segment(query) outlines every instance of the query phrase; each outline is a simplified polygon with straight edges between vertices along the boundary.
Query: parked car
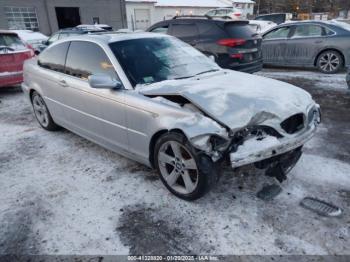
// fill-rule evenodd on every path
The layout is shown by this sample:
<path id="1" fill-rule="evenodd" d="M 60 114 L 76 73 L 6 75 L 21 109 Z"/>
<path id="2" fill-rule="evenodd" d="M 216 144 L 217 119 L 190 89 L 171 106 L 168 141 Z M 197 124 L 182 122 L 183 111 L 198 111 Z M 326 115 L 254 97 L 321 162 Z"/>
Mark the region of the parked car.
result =
<path id="1" fill-rule="evenodd" d="M 210 10 L 204 15 L 211 17 L 223 18 L 228 17 L 234 20 L 238 20 L 244 17 L 242 11 L 236 8 L 232 7 L 228 7 L 226 8 L 219 8 Z"/>
<path id="2" fill-rule="evenodd" d="M 234 169 L 249 164 L 266 171 L 266 175 L 275 177 L 280 181 L 284 180 L 301 155 L 301 148 L 314 134 L 320 118 L 319 108 L 306 91 L 286 83 L 254 75 L 222 69 L 210 59 L 189 45 L 173 37 L 159 34 L 139 33 L 135 34 L 93 34 L 82 37 L 77 36 L 54 43 L 39 55 L 38 59 L 25 63 L 25 80 L 22 86 L 24 92 L 33 105 L 34 113 L 40 125 L 46 130 L 56 130 L 59 125 L 103 146 L 158 170 L 162 182 L 174 195 L 187 200 L 199 198 L 217 182 L 222 164 L 227 163 Z"/>
<path id="3" fill-rule="evenodd" d="M 106 24 L 95 24 L 91 25 L 85 24 L 80 25 L 76 26 L 77 28 L 82 29 L 90 29 L 95 30 L 102 29 L 108 31 L 113 31 L 113 27 L 110 26 Z"/>
<path id="4" fill-rule="evenodd" d="M 272 28 L 276 26 L 277 26 L 277 24 L 271 21 L 253 20 L 249 20 L 249 26 L 255 31 L 260 34 L 262 34 L 266 32 Z"/>
<path id="5" fill-rule="evenodd" d="M 261 43 L 262 41 L 261 36 L 252 30 L 247 21 L 237 21 L 218 19 L 214 19 L 201 16 L 197 17 L 178 17 L 174 19 L 164 21 L 157 23 L 150 27 L 147 31 L 158 33 L 164 33 L 175 36 L 196 48 L 206 55 L 214 58 L 216 63 L 224 68 L 253 73 L 261 70 L 262 66 Z"/>
<path id="6" fill-rule="evenodd" d="M 9 86 L 20 84 L 23 80 L 23 65 L 24 61 L 34 56 L 34 51 L 27 46 L 19 37 L 16 33 L 12 32 L 13 31 L 0 30 L 0 87 Z"/>
<path id="7" fill-rule="evenodd" d="M 255 20 L 267 21 L 271 21 L 279 25 L 280 24 L 284 23 L 293 19 L 293 15 L 290 13 L 274 13 L 272 14 L 268 14 L 260 15 L 255 18 Z"/>
<path id="8" fill-rule="evenodd" d="M 337 72 L 350 64 L 350 54 L 348 51 L 350 48 L 350 31 L 343 27 L 339 23 L 323 21 L 307 21 L 305 22 L 295 22 L 280 25 L 270 30 L 263 35 L 263 42 L 262 47 L 264 64 L 268 65 L 287 66 L 310 67 L 317 67 L 320 72 L 331 74 Z"/>
<path id="9" fill-rule="evenodd" d="M 60 30 L 52 35 L 50 36 L 48 40 L 43 42 L 43 44 L 40 48 L 40 51 L 44 50 L 45 48 L 58 40 L 66 38 L 71 36 L 87 34 L 94 33 L 102 32 L 106 32 L 106 30 L 99 28 L 81 28 L 76 27 L 72 28 L 69 28 Z"/>
<path id="10" fill-rule="evenodd" d="M 350 90 L 350 69 L 349 67 L 346 78 L 347 84 Z"/>
<path id="11" fill-rule="evenodd" d="M 40 53 L 43 42 L 47 41 L 48 39 L 49 38 L 45 35 L 39 32 L 35 32 L 30 30 L 13 30 L 22 40 L 30 45 L 34 50 L 36 54 Z"/>

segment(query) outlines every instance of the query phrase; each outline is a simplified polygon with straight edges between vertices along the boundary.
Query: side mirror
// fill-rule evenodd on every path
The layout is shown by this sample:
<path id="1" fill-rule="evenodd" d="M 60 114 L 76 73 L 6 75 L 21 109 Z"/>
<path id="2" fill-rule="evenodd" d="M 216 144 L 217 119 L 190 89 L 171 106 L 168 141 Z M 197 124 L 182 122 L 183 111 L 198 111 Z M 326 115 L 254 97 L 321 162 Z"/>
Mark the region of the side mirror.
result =
<path id="1" fill-rule="evenodd" d="M 50 44 L 49 43 L 47 40 L 43 40 L 41 43 L 41 44 L 46 46 Z"/>
<path id="2" fill-rule="evenodd" d="M 210 55 L 209 58 L 211 60 L 214 62 L 215 62 L 215 58 L 214 55 Z"/>
<path id="3" fill-rule="evenodd" d="M 106 74 L 94 74 L 96 75 L 91 75 L 88 77 L 88 81 L 90 85 L 92 88 L 101 89 L 119 89 L 122 87 L 122 83 L 119 81 Z"/>

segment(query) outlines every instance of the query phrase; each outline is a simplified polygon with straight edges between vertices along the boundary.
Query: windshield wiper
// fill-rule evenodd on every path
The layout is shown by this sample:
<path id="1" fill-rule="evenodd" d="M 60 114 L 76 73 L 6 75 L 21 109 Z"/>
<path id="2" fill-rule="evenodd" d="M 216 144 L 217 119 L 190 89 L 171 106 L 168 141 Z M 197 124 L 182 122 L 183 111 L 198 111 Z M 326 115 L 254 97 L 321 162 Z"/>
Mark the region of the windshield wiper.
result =
<path id="1" fill-rule="evenodd" d="M 204 71 L 196 74 L 195 76 L 207 73 L 211 72 L 215 72 L 220 70 L 218 69 L 212 69 L 210 70 Z"/>
<path id="2" fill-rule="evenodd" d="M 210 70 L 204 71 L 191 76 L 187 76 L 174 78 L 174 80 L 177 80 L 190 78 L 203 74 L 211 72 L 215 72 L 220 70 L 218 69 L 212 69 Z"/>
<path id="3" fill-rule="evenodd" d="M 178 80 L 190 78 L 194 77 L 194 75 L 192 76 L 187 76 L 174 78 L 174 80 Z"/>

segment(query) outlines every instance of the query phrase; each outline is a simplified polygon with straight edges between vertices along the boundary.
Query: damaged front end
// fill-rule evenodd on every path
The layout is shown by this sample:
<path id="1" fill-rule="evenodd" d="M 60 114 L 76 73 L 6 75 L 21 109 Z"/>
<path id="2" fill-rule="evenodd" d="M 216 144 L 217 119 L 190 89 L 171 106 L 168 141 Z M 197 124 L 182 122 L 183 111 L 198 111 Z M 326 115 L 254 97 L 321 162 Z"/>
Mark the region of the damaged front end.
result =
<path id="1" fill-rule="evenodd" d="M 228 139 L 214 135 L 205 135 L 193 138 L 191 141 L 194 146 L 210 155 L 213 161 L 228 160 L 230 165 L 234 169 L 253 164 L 255 168 L 264 169 L 267 176 L 275 177 L 280 183 L 286 179 L 286 175 L 295 165 L 301 157 L 303 145 L 313 137 L 316 131 L 317 126 L 321 121 L 321 112 L 319 106 L 315 104 L 307 112 L 307 114 L 298 114 L 294 115 L 282 122 L 278 128 L 274 128 L 262 125 L 246 127 L 230 134 Z"/>

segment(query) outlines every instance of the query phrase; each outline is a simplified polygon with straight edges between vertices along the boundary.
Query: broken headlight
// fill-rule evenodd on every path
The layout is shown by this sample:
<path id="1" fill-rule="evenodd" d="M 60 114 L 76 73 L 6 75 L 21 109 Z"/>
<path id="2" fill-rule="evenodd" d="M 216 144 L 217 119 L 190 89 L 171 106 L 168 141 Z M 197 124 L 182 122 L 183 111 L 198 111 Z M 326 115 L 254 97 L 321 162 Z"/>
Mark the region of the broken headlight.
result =
<path id="1" fill-rule="evenodd" d="M 225 139 L 217 135 L 212 135 L 210 138 L 210 142 L 214 151 L 223 151 L 229 146 L 230 142 L 230 140 Z"/>
<path id="2" fill-rule="evenodd" d="M 191 139 L 191 142 L 196 148 L 206 152 L 215 151 L 222 151 L 226 149 L 229 145 L 230 141 L 217 135 L 201 135 Z"/>
<path id="3" fill-rule="evenodd" d="M 318 104 L 314 106 L 309 110 L 308 115 L 308 123 L 311 124 L 311 123 L 320 124 L 321 122 L 321 110 L 319 105 Z"/>

